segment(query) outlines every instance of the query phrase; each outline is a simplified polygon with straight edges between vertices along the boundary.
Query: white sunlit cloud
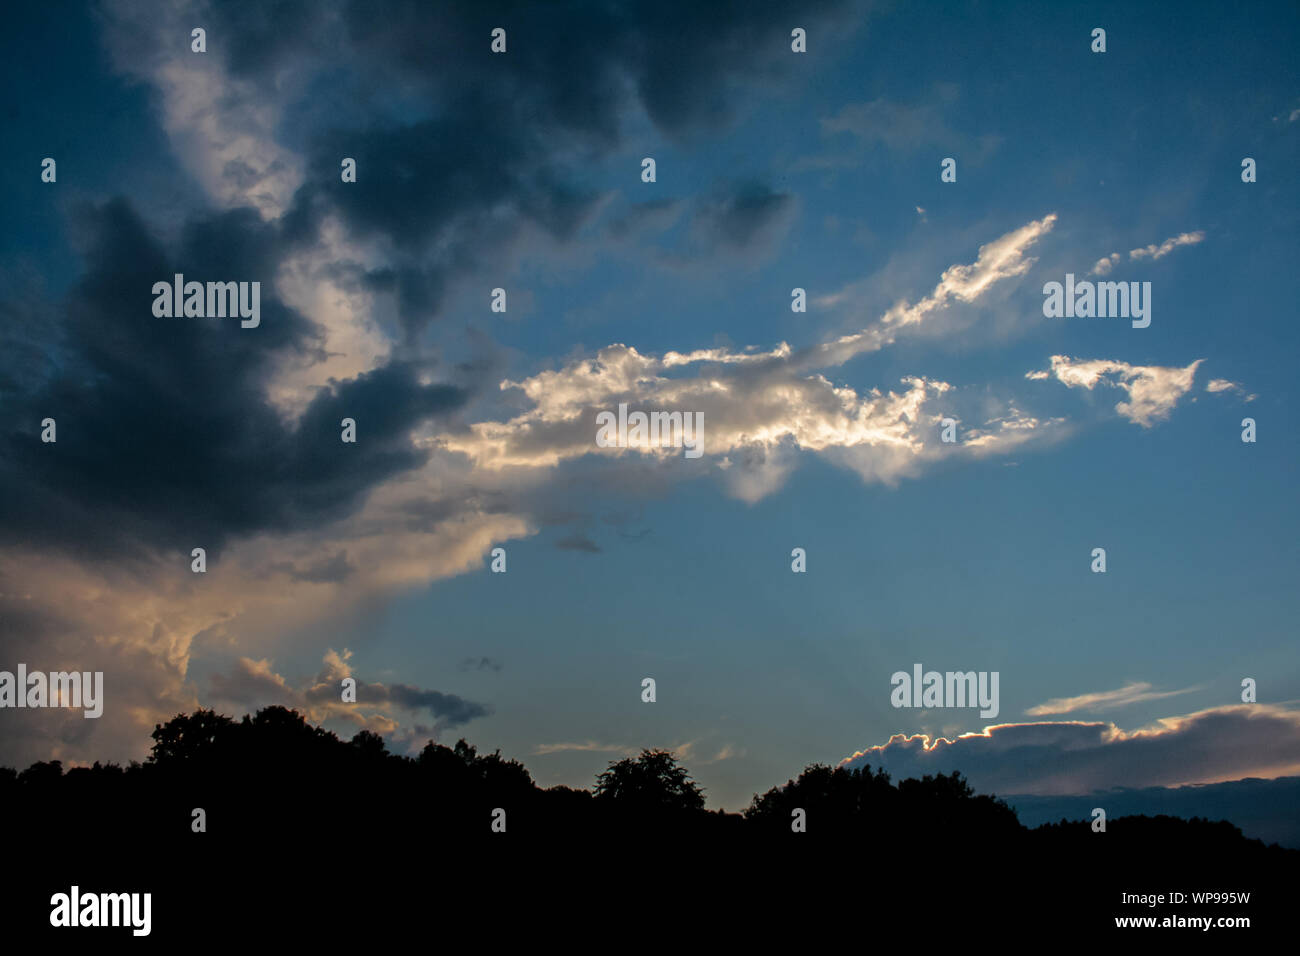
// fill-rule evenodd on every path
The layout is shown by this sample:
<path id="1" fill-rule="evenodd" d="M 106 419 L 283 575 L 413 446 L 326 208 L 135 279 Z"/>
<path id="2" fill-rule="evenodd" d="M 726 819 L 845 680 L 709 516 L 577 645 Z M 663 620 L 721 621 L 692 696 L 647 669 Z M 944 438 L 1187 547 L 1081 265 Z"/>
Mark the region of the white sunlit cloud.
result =
<path id="1" fill-rule="evenodd" d="M 1090 391 L 1099 386 L 1116 387 L 1127 393 L 1129 399 L 1115 404 L 1115 411 L 1135 424 L 1149 428 L 1157 421 L 1167 418 L 1180 400 L 1192 387 L 1196 371 L 1204 359 L 1199 359 L 1184 367 L 1140 366 L 1113 359 L 1076 359 L 1062 355 L 1052 355 L 1050 370 L 1035 370 L 1025 374 L 1029 380 L 1044 380 L 1052 376 L 1070 388 L 1082 388 Z"/>

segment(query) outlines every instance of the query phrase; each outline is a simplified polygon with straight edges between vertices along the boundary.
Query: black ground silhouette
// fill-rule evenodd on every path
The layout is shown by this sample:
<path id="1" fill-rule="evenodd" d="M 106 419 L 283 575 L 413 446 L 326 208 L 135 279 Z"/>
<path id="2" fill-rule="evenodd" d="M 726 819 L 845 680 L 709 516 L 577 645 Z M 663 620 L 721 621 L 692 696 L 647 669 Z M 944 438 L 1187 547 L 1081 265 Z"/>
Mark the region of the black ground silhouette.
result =
<path id="1" fill-rule="evenodd" d="M 811 765 L 795 780 L 756 796 L 743 814 L 705 810 L 704 794 L 669 752 L 649 750 L 610 765 L 590 790 L 536 787 L 525 766 L 458 741 L 452 748 L 430 742 L 414 759 L 388 753 L 382 738 L 364 730 L 347 742 L 280 706 L 237 720 L 202 710 L 158 726 L 147 762 L 63 770 L 58 761 L 0 771 L 0 803 L 8 846 L 24 877 L 6 898 L 6 924 L 16 933 L 49 931 L 50 895 L 76 884 L 88 890 L 153 892 L 154 938 L 236 938 L 264 925 L 275 939 L 340 938 L 381 913 L 400 921 L 431 907 L 487 920 L 530 909 L 566 922 L 534 929 L 572 939 L 573 929 L 623 913 L 632 928 L 638 913 L 699 911 L 723 936 L 761 934 L 762 922 L 783 911 L 807 927 L 900 920 L 922 933 L 937 922 L 976 918 L 990 939 L 1046 932 L 1066 938 L 1082 933 L 1160 933 L 1158 929 L 1117 929 L 1115 916 L 1249 916 L 1253 932 L 1284 917 L 1300 853 L 1245 838 L 1231 823 L 1158 817 L 1120 817 L 1096 834 L 1087 822 L 1062 822 L 1028 830 L 1002 800 L 975 793 L 958 773 L 894 782 L 884 773 Z M 1192 903 L 1192 892 L 1250 892 L 1243 905 Z M 1163 893 L 1167 903 L 1153 907 L 1122 902 L 1121 893 Z M 1167 930 L 1218 939 L 1241 929 Z M 193 831 L 195 808 L 205 812 L 206 832 Z M 796 810 L 803 810 L 806 832 L 792 832 Z M 1168 905 L 1171 891 L 1188 894 L 1182 905 Z M 504 810 L 505 833 L 492 826 Z"/>

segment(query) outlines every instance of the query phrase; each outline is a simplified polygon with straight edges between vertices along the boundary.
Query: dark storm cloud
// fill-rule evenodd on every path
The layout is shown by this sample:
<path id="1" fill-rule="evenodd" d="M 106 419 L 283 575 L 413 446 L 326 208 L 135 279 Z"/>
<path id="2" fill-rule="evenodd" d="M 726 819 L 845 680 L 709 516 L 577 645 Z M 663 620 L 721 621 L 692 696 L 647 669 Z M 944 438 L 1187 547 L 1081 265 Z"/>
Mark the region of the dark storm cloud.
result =
<path id="1" fill-rule="evenodd" d="M 358 700 L 364 694 L 367 702 L 375 695 L 387 691 L 387 704 L 410 710 L 426 709 L 446 726 L 458 726 L 478 717 L 486 716 L 491 712 L 485 705 L 451 694 L 422 689 L 402 684 L 387 685 L 371 684 L 358 687 Z"/>
<path id="2" fill-rule="evenodd" d="M 48 378 L 23 392 L 6 391 L 6 430 L 0 437 L 0 532 L 7 541 L 34 540 L 96 552 L 124 552 L 142 544 L 164 549 L 217 548 L 232 535 L 265 530 L 291 530 L 343 515 L 356 506 L 369 488 L 398 472 L 419 466 L 427 458 L 407 438 L 414 424 L 462 406 L 467 394 L 457 387 L 420 384 L 421 365 L 396 362 L 321 390 L 296 425 L 286 425 L 265 397 L 265 387 L 280 358 L 312 354 L 320 348 L 315 325 L 275 299 L 273 280 L 280 259 L 276 229 L 245 208 L 185 225 L 175 250 L 168 253 L 123 199 L 77 212 L 74 223 L 85 250 L 86 272 L 69 294 L 46 336 L 45 351 L 52 365 Z M 238 319 L 154 317 L 152 286 L 180 272 L 189 280 L 261 281 L 261 323 L 257 328 L 241 329 Z M 340 442 L 340 419 L 355 418 L 359 440 L 353 445 Z M 48 416 L 57 420 L 57 443 L 41 443 L 39 422 Z M 0 385 L 19 380 L 6 373 Z"/>
<path id="3" fill-rule="evenodd" d="M 730 0 L 611 4 L 602 0 L 568 0 L 539 4 L 534 0 L 464 1 L 433 4 L 418 0 L 324 2 L 296 0 L 254 5 L 231 0 L 208 6 L 209 35 L 229 41 L 211 46 L 237 77 L 272 82 L 290 60 L 314 52 L 358 73 L 355 94 L 390 100 L 399 79 L 419 96 L 454 89 L 481 89 L 486 101 L 511 116 L 528 117 L 541 127 L 560 127 L 596 142 L 613 143 L 629 95 L 635 98 L 658 127 L 674 137 L 712 129 L 731 121 L 738 96 L 757 79 L 782 77 L 791 70 L 790 31 L 799 25 L 824 44 L 845 25 L 846 0 L 768 0 L 762 3 Z M 508 53 L 498 56 L 489 51 L 490 32 L 499 26 L 508 32 Z M 336 75 L 328 110 L 347 108 Z"/>
<path id="4" fill-rule="evenodd" d="M 325 134 L 314 145 L 306 180 L 286 215 L 287 231 L 295 237 L 311 238 L 325 215 L 339 215 L 357 238 L 383 237 L 392 241 L 391 263 L 365 274 L 368 288 L 393 293 L 408 340 L 412 340 L 442 309 L 445 294 L 453 282 L 480 269 L 513 244 L 527 225 L 558 241 L 569 241 L 598 205 L 599 195 L 567 183 L 562 172 L 545 168 L 549 155 L 527 122 L 490 121 L 494 107 L 477 95 L 452 103 L 440 118 L 397 127 Z M 339 181 L 339 156 L 357 159 L 358 181 L 345 187 Z"/>
<path id="5" fill-rule="evenodd" d="M 392 241 L 391 263 L 365 275 L 369 288 L 394 294 L 405 331 L 410 341 L 441 311 L 446 290 L 457 279 L 472 274 L 510 248 L 527 225 L 558 241 L 569 241 L 598 207 L 599 195 L 570 184 L 563 172 L 546 168 L 549 153 L 527 121 L 491 120 L 498 111 L 477 93 L 451 104 L 440 118 L 397 127 L 324 134 L 313 146 L 307 176 L 286 216 L 288 234 L 307 240 L 315 235 L 325 215 L 339 215 L 356 238 L 384 237 Z M 344 185 L 338 180 L 341 155 L 357 159 L 358 183 Z"/>
<path id="6" fill-rule="evenodd" d="M 227 63 L 236 76 L 272 84 L 285 63 L 312 51 L 339 64 L 339 70 L 295 119 L 316 128 L 300 135 L 308 155 L 307 176 L 286 216 L 287 232 L 309 242 L 326 214 L 340 215 L 355 235 L 391 238 L 395 260 L 367 277 L 374 287 L 393 292 L 408 341 L 440 314 L 449 285 L 493 262 L 531 226 L 553 240 L 570 241 L 600 207 L 601 195 L 579 184 L 585 163 L 618 147 L 623 116 L 638 104 L 665 135 L 679 139 L 727 125 L 743 87 L 790 70 L 789 32 L 794 24 L 814 29 L 840 12 L 843 3 L 655 3 L 620 5 L 597 3 L 411 3 L 348 3 L 333 17 L 315 3 L 284 3 L 284 26 L 241 3 L 215 6 L 217 33 L 240 38 Z M 707 214 L 706 232 L 740 249 L 771 222 L 786 198 L 752 191 Z M 357 182 L 341 189 L 338 164 L 344 155 L 358 160 Z M 489 36 L 495 27 L 507 29 L 508 53 L 490 53 Z"/>
<path id="7" fill-rule="evenodd" d="M 397 362 L 321 390 L 297 424 L 288 426 L 263 396 L 280 360 L 324 358 L 323 341 L 314 323 L 275 300 L 273 280 L 285 254 L 315 242 L 325 216 L 339 217 L 354 236 L 386 239 L 389 261 L 368 271 L 351 265 L 361 286 L 393 293 L 409 344 L 444 309 L 449 286 L 500 260 L 529 231 L 560 242 L 573 239 L 604 198 L 581 184 L 585 165 L 619 147 L 624 117 L 639 106 L 665 135 L 679 140 L 729 123 L 744 88 L 793 69 L 788 35 L 793 24 L 830 33 L 842 3 L 537 4 L 305 2 L 215 3 L 203 7 L 211 57 L 221 57 L 232 76 L 276 102 L 287 74 L 302 82 L 294 101 L 285 103 L 277 136 L 306 156 L 305 177 L 283 219 L 267 223 L 249 208 L 211 215 L 184 226 L 173 248 L 157 238 L 124 199 L 79 212 L 70 224 L 84 251 L 85 273 L 59 307 L 7 297 L 3 305 L 8 349 L 0 362 L 0 394 L 8 412 L 0 446 L 0 540 L 37 540 L 119 553 L 139 544 L 186 551 L 200 542 L 211 551 L 234 534 L 294 529 L 344 515 L 376 484 L 426 459 L 406 438 L 412 425 L 462 406 L 471 384 L 421 384 L 428 369 L 418 361 Z M 262 326 L 243 330 L 236 321 L 152 317 L 150 288 L 179 271 L 190 279 L 262 282 Z M 789 200 L 761 187 L 751 187 L 698 210 L 694 226 L 713 241 L 742 250 L 768 236 Z M 102 13 L 110 43 L 129 62 L 137 20 L 109 7 Z M 346 447 L 337 440 L 341 417 L 356 418 L 360 441 Z M 258 172 L 236 161 L 225 172 L 233 183 L 258 181 Z M 358 183 L 339 182 L 342 156 L 358 159 Z M 39 421 L 58 420 L 58 444 L 40 444 Z M 490 30 L 508 29 L 508 53 L 489 52 Z M 160 54 L 145 43 L 133 58 L 154 63 Z"/>

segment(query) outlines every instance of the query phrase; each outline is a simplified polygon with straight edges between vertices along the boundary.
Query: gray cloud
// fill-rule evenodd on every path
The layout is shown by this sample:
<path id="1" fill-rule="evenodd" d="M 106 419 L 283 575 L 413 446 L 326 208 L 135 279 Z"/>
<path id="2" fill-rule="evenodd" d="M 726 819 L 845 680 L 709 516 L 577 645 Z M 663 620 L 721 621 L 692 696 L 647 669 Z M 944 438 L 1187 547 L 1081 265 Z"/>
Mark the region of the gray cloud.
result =
<path id="1" fill-rule="evenodd" d="M 636 238 L 648 233 L 661 232 L 671 227 L 679 217 L 685 204 L 683 200 L 665 198 L 629 204 L 610 218 L 606 227 L 610 236 L 616 239 Z"/>
<path id="2" fill-rule="evenodd" d="M 730 185 L 700 199 L 693 210 L 692 232 L 696 240 L 705 248 L 719 248 L 727 252 L 751 254 L 769 249 L 789 227 L 796 204 L 792 194 L 775 192 L 766 184 L 754 180 Z"/>
<path id="3" fill-rule="evenodd" d="M 1217 708 L 1160 720 L 1154 726 L 1127 732 L 1108 722 L 1050 722 L 994 725 L 977 734 L 962 735 L 954 740 L 897 735 L 884 745 L 868 748 L 843 761 L 847 766 L 879 766 L 898 778 L 961 771 L 978 790 L 997 793 L 1052 794 L 1084 793 L 1116 786 L 1142 787 L 1214 782 L 1250 776 L 1275 776 L 1300 770 L 1300 711 L 1271 705 L 1257 704 Z"/>
<path id="4" fill-rule="evenodd" d="M 349 652 L 339 655 L 331 651 L 325 656 L 325 667 L 308 686 L 298 689 L 273 670 L 269 661 L 240 658 L 229 673 L 211 675 L 208 697 L 241 705 L 249 709 L 276 704 L 297 708 L 315 719 L 345 718 L 357 724 L 376 725 L 390 731 L 396 728 L 396 721 L 388 711 L 424 712 L 435 718 L 438 727 L 457 727 L 491 712 L 486 705 L 451 694 L 401 683 L 387 684 L 356 679 L 356 704 L 341 702 L 342 679 L 354 676 L 348 664 Z"/>
<path id="5" fill-rule="evenodd" d="M 578 533 L 574 533 L 556 541 L 555 545 L 556 549 L 591 553 L 601 553 L 603 549 L 584 535 Z"/>
<path id="6" fill-rule="evenodd" d="M 340 550 L 331 557 L 310 563 L 306 567 L 300 568 L 289 562 L 274 564 L 273 568 L 289 575 L 293 580 L 314 583 L 338 583 L 349 577 L 357 569 L 348 561 L 346 550 Z"/>
<path id="7" fill-rule="evenodd" d="M 910 154 L 924 148 L 942 148 L 940 155 L 953 156 L 961 162 L 979 164 L 992 155 L 1001 143 L 1001 137 L 996 133 L 969 134 L 950 126 L 947 116 L 961 116 L 958 90 L 954 85 L 941 83 L 924 99 L 908 103 L 882 96 L 869 101 L 846 104 L 832 115 L 821 118 L 820 124 L 824 137 L 850 136 L 858 154 L 865 148 L 881 145 L 894 152 Z M 859 165 L 859 156 L 841 153 L 809 157 L 799 161 L 798 167 L 827 168 Z"/>

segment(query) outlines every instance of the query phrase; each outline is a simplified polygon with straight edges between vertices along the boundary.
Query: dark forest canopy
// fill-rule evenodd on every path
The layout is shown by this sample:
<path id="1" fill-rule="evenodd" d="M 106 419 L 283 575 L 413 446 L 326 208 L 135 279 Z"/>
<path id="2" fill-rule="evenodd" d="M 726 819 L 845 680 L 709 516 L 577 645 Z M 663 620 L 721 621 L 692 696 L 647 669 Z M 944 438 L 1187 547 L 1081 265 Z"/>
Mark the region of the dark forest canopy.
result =
<path id="1" fill-rule="evenodd" d="M 0 768 L 0 813 L 9 847 L 25 871 L 12 905 L 32 925 L 47 924 L 51 896 L 77 886 L 105 891 L 139 889 L 154 893 L 155 935 L 184 939 L 246 933 L 246 923 L 228 921 L 229 908 L 273 926 L 328 933 L 371 926 L 347 900 L 358 892 L 388 913 L 419 922 L 434 908 L 495 933 L 517 929 L 539 940 L 577 917 L 611 921 L 611 932 L 625 934 L 649 915 L 702 908 L 728 936 L 752 931 L 768 946 L 762 919 L 776 914 L 801 926 L 848 925 L 904 912 L 999 933 L 1114 931 L 1113 916 L 1176 911 L 1123 905 L 1123 893 L 1216 890 L 1248 891 L 1250 903 L 1231 910 L 1264 924 L 1286 919 L 1300 853 L 1247 839 L 1230 822 L 1143 816 L 1112 819 L 1100 834 L 1086 821 L 1063 821 L 1029 830 L 1002 800 L 975 792 L 959 773 L 893 781 L 885 771 L 811 765 L 794 779 L 756 796 L 742 813 L 707 810 L 703 789 L 669 751 L 649 749 L 610 764 L 587 789 L 537 786 L 525 765 L 460 741 L 449 747 L 430 741 L 415 757 L 390 754 L 382 737 L 364 730 L 346 741 L 281 706 L 235 720 L 203 709 L 155 727 L 151 755 L 143 762 L 64 769 L 58 761 L 39 762 L 20 772 Z M 994 898 L 1008 920 L 987 923 Z M 530 906 L 538 914 L 531 922 L 518 915 Z"/>
<path id="2" fill-rule="evenodd" d="M 1204 852 L 1292 854 L 1245 838 L 1230 822 L 1134 817 L 1109 820 L 1107 834 L 1094 833 L 1088 821 L 1065 821 L 1028 831 L 1004 801 L 975 792 L 958 772 L 893 782 L 886 772 L 811 764 L 796 778 L 756 796 L 742 813 L 705 810 L 705 793 L 669 751 L 651 749 L 611 763 L 588 790 L 562 786 L 539 788 L 522 762 L 480 752 L 462 739 L 450 747 L 430 741 L 414 758 L 389 753 L 382 737 L 364 729 L 347 741 L 286 708 L 272 705 L 238 721 L 206 709 L 180 715 L 154 729 L 150 757 L 125 767 L 109 763 L 64 770 L 59 761 L 37 762 L 21 772 L 0 767 L 0 804 L 9 819 L 77 820 L 88 832 L 103 828 L 129 831 L 141 839 L 172 840 L 192 833 L 195 809 L 203 808 L 206 833 L 242 836 L 269 832 L 284 840 L 321 833 L 471 839 L 500 831 L 527 836 L 599 834 L 633 829 L 699 837 L 792 836 L 814 842 L 860 838 L 878 845 L 906 842 L 920 846 L 1097 847 L 1141 834 L 1147 852 L 1173 853 L 1191 844 Z"/>

